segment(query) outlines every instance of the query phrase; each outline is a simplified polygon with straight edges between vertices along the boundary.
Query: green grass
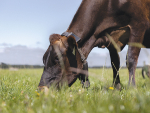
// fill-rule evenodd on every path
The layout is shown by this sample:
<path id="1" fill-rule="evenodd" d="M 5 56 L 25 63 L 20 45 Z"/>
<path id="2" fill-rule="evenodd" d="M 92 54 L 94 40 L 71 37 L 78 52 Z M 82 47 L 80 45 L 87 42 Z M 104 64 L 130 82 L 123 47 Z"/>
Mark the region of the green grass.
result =
<path id="1" fill-rule="evenodd" d="M 110 113 L 108 112 L 115 113 L 150 113 L 150 106 L 149 108 L 150 101 L 150 79 L 143 79 L 141 73 L 141 69 L 136 69 L 136 84 L 137 88 L 128 88 L 128 73 L 127 69 L 120 69 L 120 75 L 121 83 L 123 84 L 123 88 L 121 91 L 109 89 L 112 85 L 112 69 L 103 68 L 105 69 L 89 69 L 89 74 L 90 78 L 91 86 L 88 90 L 82 88 L 79 80 L 69 88 L 64 88 L 59 91 L 51 88 L 47 94 L 42 93 L 44 92 L 38 93 L 36 90 L 42 73 L 42 69 L 21 69 L 17 71 L 4 70 L 0 70 L 0 113 L 57 113 Z"/>

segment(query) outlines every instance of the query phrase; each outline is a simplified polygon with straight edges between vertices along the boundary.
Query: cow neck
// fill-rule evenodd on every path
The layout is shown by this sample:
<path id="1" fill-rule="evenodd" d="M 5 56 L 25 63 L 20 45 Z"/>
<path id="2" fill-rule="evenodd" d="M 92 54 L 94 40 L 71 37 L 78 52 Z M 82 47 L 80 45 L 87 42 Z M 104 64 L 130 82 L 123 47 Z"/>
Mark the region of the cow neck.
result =
<path id="1" fill-rule="evenodd" d="M 86 58 L 87 58 L 92 49 L 95 47 L 95 43 L 97 39 L 93 36 L 92 36 L 87 40 L 86 41 L 83 45 L 82 44 L 81 50 Z"/>

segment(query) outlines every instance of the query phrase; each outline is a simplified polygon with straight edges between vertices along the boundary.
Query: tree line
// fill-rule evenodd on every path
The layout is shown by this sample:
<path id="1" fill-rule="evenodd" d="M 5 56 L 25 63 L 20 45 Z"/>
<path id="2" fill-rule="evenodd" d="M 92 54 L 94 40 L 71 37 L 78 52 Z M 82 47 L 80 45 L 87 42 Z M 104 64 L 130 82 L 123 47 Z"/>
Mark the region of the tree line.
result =
<path id="1" fill-rule="evenodd" d="M 4 69 L 15 68 L 20 68 L 18 69 L 23 68 L 43 68 L 45 66 L 37 65 L 12 65 L 4 63 L 1 63 L 0 66 L 0 68 Z"/>

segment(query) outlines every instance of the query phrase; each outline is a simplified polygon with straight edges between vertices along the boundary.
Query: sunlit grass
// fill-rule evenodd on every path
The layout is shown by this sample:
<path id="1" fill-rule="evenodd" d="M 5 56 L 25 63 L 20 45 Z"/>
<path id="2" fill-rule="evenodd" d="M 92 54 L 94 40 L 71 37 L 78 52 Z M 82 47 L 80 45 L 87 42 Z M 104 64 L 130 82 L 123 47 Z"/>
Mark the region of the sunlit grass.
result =
<path id="1" fill-rule="evenodd" d="M 82 87 L 78 79 L 74 85 L 69 88 L 64 88 L 59 91 L 52 88 L 46 93 L 40 92 L 37 91 L 37 87 L 42 73 L 42 69 L 24 69 L 16 71 L 0 70 L 0 112 L 7 113 L 46 113 L 48 112 L 53 113 L 100 113 L 98 112 L 105 113 L 109 112 L 114 113 L 141 113 L 141 112 L 145 113 L 149 113 L 150 109 L 149 107 L 150 101 L 150 83 L 149 79 L 143 79 L 141 73 L 141 69 L 136 69 L 136 84 L 137 88 L 128 87 L 128 73 L 127 69 L 120 69 L 120 78 L 124 88 L 120 91 L 113 89 L 112 84 L 112 80 L 113 78 L 112 73 L 112 69 L 105 68 L 103 69 L 89 69 L 89 74 L 91 85 L 88 90 L 83 88 Z"/>

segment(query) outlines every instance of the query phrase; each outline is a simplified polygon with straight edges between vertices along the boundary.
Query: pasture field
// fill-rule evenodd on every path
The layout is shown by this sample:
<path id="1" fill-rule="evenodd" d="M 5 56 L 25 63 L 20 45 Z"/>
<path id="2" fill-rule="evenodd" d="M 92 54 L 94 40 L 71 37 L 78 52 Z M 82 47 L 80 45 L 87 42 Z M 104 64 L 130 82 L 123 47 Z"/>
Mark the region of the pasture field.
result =
<path id="1" fill-rule="evenodd" d="M 86 89 L 82 88 L 79 79 L 73 86 L 69 88 L 63 88 L 59 91 L 52 88 L 45 93 L 36 91 L 42 73 L 42 69 L 21 69 L 17 71 L 9 70 L 0 70 L 0 113 L 111 113 L 150 113 L 150 80 L 147 78 L 143 80 L 141 73 L 141 69 L 136 69 L 136 88 L 128 87 L 128 73 L 127 69 L 120 69 L 120 76 L 121 82 L 123 86 L 121 91 L 112 88 L 112 69 L 106 68 L 102 69 L 89 69 L 89 76 L 91 84 L 90 88 Z"/>

